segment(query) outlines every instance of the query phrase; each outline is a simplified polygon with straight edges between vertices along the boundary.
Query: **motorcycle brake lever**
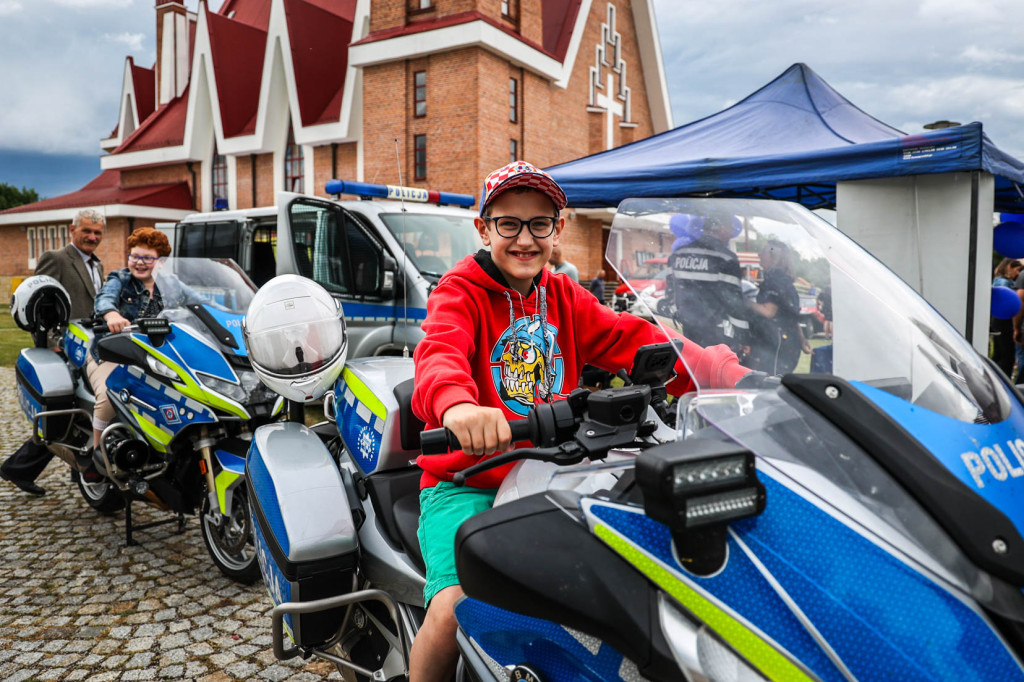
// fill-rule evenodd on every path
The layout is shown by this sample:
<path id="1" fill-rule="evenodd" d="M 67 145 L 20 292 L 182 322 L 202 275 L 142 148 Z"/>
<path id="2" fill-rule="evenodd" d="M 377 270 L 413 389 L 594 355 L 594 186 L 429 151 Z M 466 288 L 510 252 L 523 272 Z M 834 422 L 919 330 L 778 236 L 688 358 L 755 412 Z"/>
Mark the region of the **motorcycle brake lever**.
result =
<path id="1" fill-rule="evenodd" d="M 453 484 L 457 486 L 463 486 L 468 478 L 483 472 L 511 462 L 528 459 L 555 463 L 561 465 L 566 465 L 578 463 L 586 456 L 585 450 L 574 441 L 570 441 L 550 448 L 519 448 L 502 453 L 473 465 L 453 475 Z"/>

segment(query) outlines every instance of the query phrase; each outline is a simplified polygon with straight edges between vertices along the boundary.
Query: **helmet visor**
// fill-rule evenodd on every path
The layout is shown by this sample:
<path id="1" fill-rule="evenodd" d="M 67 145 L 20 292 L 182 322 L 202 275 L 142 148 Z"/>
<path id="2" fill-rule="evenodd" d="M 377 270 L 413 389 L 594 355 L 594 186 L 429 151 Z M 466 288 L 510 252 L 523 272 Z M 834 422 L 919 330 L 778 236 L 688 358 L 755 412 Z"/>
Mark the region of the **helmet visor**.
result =
<path id="1" fill-rule="evenodd" d="M 249 331 L 247 346 L 251 361 L 270 374 L 281 377 L 300 377 L 317 371 L 336 358 L 345 347 L 346 339 L 343 322 L 337 317 L 309 321 L 299 321 L 277 325 L 261 331 Z"/>

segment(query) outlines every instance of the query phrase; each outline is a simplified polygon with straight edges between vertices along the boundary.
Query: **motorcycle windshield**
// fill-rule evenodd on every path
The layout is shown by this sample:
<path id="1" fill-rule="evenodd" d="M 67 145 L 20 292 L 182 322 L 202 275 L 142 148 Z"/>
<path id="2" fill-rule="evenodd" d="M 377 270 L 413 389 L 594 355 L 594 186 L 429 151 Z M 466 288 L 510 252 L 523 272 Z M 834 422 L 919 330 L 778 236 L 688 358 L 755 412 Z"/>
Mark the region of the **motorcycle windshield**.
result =
<path id="1" fill-rule="evenodd" d="M 222 313 L 244 315 L 256 291 L 256 286 L 232 259 L 186 258 L 170 258 L 162 259 L 155 272 L 156 282 L 163 296 L 165 309 L 184 307 L 191 304 L 205 304 Z"/>
<path id="2" fill-rule="evenodd" d="M 735 199 L 633 199 L 622 203 L 612 225 L 606 257 L 627 286 L 650 258 L 666 258 L 669 272 L 664 294 L 649 313 L 656 324 L 701 345 L 725 344 L 734 349 L 743 366 L 771 375 L 829 373 L 849 381 L 930 452 L 920 467 L 944 467 L 973 492 L 999 509 L 1020 530 L 1024 525 L 1020 501 L 1024 484 L 1024 448 L 1016 448 L 1017 434 L 1024 431 L 1024 411 L 1000 378 L 953 327 L 902 280 L 837 229 L 800 206 L 781 202 Z M 1020 590 L 982 571 L 915 497 L 880 464 L 876 454 L 863 451 L 849 436 L 783 388 L 771 386 L 758 390 L 715 391 L 698 383 L 698 391 L 679 401 L 679 437 L 725 437 L 756 453 L 758 469 L 934 577 L 1004 615 L 1020 620 L 1023 610 Z M 965 456 L 983 451 L 986 441 L 1003 441 L 1002 456 L 991 457 L 998 478 L 983 463 L 972 471 Z"/>
<path id="3" fill-rule="evenodd" d="M 969 423 L 1003 421 L 1010 412 L 1010 401 L 1003 383 L 959 333 L 900 278 L 831 225 L 799 205 L 758 199 L 632 199 L 622 202 L 614 219 L 605 258 L 635 295 L 649 287 L 649 262 L 665 262 L 668 272 L 661 296 L 638 296 L 638 302 L 654 303 L 646 312 L 658 324 L 702 346 L 725 344 L 734 350 L 743 366 L 772 375 L 821 372 L 878 387 L 938 414 Z"/>

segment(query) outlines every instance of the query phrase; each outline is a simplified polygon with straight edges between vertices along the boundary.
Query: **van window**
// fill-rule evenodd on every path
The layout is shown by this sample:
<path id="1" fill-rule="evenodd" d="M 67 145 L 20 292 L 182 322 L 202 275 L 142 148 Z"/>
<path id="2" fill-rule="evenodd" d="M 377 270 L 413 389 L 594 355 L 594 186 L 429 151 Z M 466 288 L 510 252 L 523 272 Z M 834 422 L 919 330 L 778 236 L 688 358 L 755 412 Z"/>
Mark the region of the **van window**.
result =
<path id="1" fill-rule="evenodd" d="M 404 214 L 381 214 L 381 218 L 392 234 L 403 246 L 407 255 L 422 274 L 439 277 L 465 256 L 475 253 L 480 246 L 472 217 L 432 214 L 419 214 L 411 212 Z"/>
<path id="2" fill-rule="evenodd" d="M 179 226 L 181 233 L 177 252 L 172 255 L 182 257 L 231 258 L 237 261 L 239 257 L 238 252 L 240 241 L 240 224 L 236 222 L 217 222 L 213 223 L 186 223 Z"/>
<path id="3" fill-rule="evenodd" d="M 260 287 L 276 275 L 276 259 L 277 237 L 276 225 L 269 225 L 257 227 L 252 236 L 249 274 L 256 285 Z"/>
<path id="4" fill-rule="evenodd" d="M 316 204 L 295 203 L 289 208 L 296 264 L 299 273 L 316 281 L 331 292 L 350 295 L 374 295 L 380 290 L 381 264 L 381 250 L 375 241 L 347 214 L 332 207 Z"/>

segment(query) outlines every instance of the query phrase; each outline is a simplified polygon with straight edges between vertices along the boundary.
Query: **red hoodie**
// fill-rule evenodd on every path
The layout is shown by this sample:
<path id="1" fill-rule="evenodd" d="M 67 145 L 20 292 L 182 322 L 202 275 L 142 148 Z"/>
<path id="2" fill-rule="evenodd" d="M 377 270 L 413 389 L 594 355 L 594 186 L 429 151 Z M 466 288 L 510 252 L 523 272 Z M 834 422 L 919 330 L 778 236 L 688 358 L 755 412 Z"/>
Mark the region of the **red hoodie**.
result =
<path id="1" fill-rule="evenodd" d="M 440 281 L 428 298 L 426 318 L 422 325 L 426 337 L 415 347 L 415 386 L 412 408 L 428 429 L 438 428 L 446 409 L 463 402 L 502 409 L 508 419 L 521 418 L 549 392 L 556 399 L 567 395 L 577 387 L 583 366 L 589 364 L 611 372 L 631 368 L 636 349 L 644 345 L 666 341 L 665 335 L 657 326 L 627 313 L 615 313 L 566 275 L 554 275 L 544 269 L 527 297 L 497 281 L 502 277 L 486 251 L 459 261 Z M 682 352 L 697 381 L 704 387 L 731 387 L 750 370 L 739 365 L 736 356 L 724 345 L 704 349 L 686 340 Z M 482 459 L 459 451 L 444 455 L 419 456 L 417 463 L 423 470 L 421 488 L 432 487 Z M 481 488 L 497 488 L 513 465 L 507 464 L 469 478 L 466 484 Z M 675 396 L 697 388 L 682 363 L 677 361 L 677 377 L 667 388 Z M 546 320 L 547 335 L 540 334 L 541 319 Z"/>

